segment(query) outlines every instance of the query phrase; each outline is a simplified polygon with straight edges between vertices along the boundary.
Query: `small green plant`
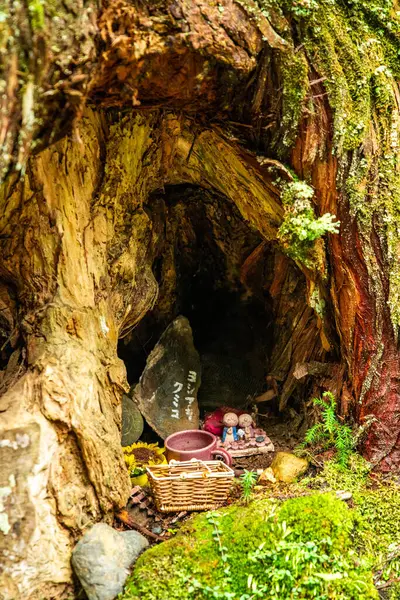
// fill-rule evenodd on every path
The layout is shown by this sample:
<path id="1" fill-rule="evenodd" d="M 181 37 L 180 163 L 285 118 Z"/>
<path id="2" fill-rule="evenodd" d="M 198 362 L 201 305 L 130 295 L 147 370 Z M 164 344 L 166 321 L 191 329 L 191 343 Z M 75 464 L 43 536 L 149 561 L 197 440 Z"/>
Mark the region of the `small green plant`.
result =
<path id="1" fill-rule="evenodd" d="M 284 598 L 312 598 L 327 599 L 327 586 L 330 592 L 329 597 L 342 598 L 343 592 L 347 591 L 344 582 L 351 567 L 351 563 L 347 558 L 331 551 L 332 541 L 329 537 L 318 541 L 300 541 L 293 539 L 293 533 L 284 522 L 276 525 L 276 533 L 277 543 L 271 550 L 264 542 L 253 552 L 249 553 L 249 561 L 255 563 L 257 572 L 262 573 L 261 581 L 250 573 L 248 581 L 249 594 L 244 594 L 240 599 L 249 600 L 256 598 L 269 598 L 273 600 L 280 600 Z M 367 591 L 365 597 L 370 597 L 368 593 L 369 584 L 363 581 L 362 577 L 353 579 L 352 586 L 360 594 L 356 597 L 363 598 L 363 591 Z"/>
<path id="2" fill-rule="evenodd" d="M 247 504 L 250 500 L 252 495 L 253 488 L 257 480 L 257 474 L 254 472 L 245 470 L 243 476 L 242 474 L 240 478 L 240 482 L 242 487 L 242 493 L 241 497 L 243 501 Z"/>
<path id="3" fill-rule="evenodd" d="M 328 233 L 334 234 L 338 233 L 340 224 L 334 215 L 326 213 L 319 217 L 316 217 L 312 203 L 312 199 L 314 195 L 314 189 L 302 181 L 294 181 L 283 186 L 281 199 L 285 210 L 285 215 L 284 220 L 279 230 L 279 237 L 286 254 L 295 260 L 300 262 L 311 268 L 316 258 L 314 255 L 314 242 Z"/>
<path id="4" fill-rule="evenodd" d="M 224 577 L 222 584 L 213 586 L 205 585 L 200 582 L 197 578 L 192 578 L 188 587 L 188 591 L 192 593 L 200 592 L 202 598 L 209 600 L 234 600 L 235 596 L 229 589 L 232 585 L 231 568 L 229 562 L 228 548 L 222 542 L 223 530 L 219 519 L 221 515 L 215 511 L 210 511 L 206 516 L 207 522 L 213 527 L 212 536 L 218 547 L 218 551 L 222 565 Z"/>
<path id="5" fill-rule="evenodd" d="M 325 448 L 336 448 L 337 453 L 336 460 L 341 467 L 347 467 L 353 448 L 354 442 L 351 428 L 348 425 L 340 423 L 336 414 L 336 402 L 332 393 L 328 391 L 323 393 L 322 398 L 314 398 L 313 402 L 315 406 L 321 407 L 321 421 L 317 423 L 306 432 L 304 441 L 299 448 L 304 448 L 307 446 L 322 443 Z"/>

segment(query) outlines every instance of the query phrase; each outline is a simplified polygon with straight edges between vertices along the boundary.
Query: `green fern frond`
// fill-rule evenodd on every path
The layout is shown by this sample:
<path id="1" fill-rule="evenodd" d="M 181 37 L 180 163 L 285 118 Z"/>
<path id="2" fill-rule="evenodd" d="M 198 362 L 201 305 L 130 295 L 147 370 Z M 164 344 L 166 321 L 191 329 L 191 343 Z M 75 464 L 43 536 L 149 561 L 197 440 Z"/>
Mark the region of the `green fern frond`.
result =
<path id="1" fill-rule="evenodd" d="M 313 398 L 312 401 L 315 406 L 325 407 L 326 405 L 325 401 L 321 398 Z"/>
<path id="2" fill-rule="evenodd" d="M 330 404 L 322 411 L 322 415 L 324 426 L 325 431 L 331 436 L 333 435 L 338 423 L 334 408 Z"/>
<path id="3" fill-rule="evenodd" d="M 339 465 L 345 468 L 348 464 L 349 458 L 353 450 L 354 444 L 352 429 L 347 425 L 341 424 L 336 414 L 337 405 L 334 395 L 328 391 L 323 393 L 322 398 L 313 398 L 313 404 L 322 408 L 321 415 L 321 421 L 317 423 L 306 432 L 303 444 L 300 444 L 303 448 L 308 445 L 314 445 L 320 442 L 324 442 L 323 446 L 327 449 L 334 446 L 336 450 L 336 459 Z"/>
<path id="4" fill-rule="evenodd" d="M 306 432 L 304 441 L 305 445 L 313 445 L 317 443 L 323 439 L 324 435 L 324 427 L 322 423 L 317 423 Z"/>
<path id="5" fill-rule="evenodd" d="M 335 439 L 335 446 L 338 451 L 338 454 L 342 454 L 349 455 L 353 449 L 353 436 L 352 431 L 350 427 L 346 425 L 341 425 L 339 424 L 336 430 Z"/>
<path id="6" fill-rule="evenodd" d="M 337 463 L 343 467 L 346 467 L 348 463 L 349 458 L 353 449 L 353 436 L 351 428 L 349 426 L 340 424 L 338 423 L 335 434 L 335 447 L 337 451 Z"/>
<path id="7" fill-rule="evenodd" d="M 326 401 L 325 402 L 330 404 L 335 411 L 336 409 L 336 401 L 334 396 L 331 391 L 326 391 L 322 394 L 322 398 Z"/>

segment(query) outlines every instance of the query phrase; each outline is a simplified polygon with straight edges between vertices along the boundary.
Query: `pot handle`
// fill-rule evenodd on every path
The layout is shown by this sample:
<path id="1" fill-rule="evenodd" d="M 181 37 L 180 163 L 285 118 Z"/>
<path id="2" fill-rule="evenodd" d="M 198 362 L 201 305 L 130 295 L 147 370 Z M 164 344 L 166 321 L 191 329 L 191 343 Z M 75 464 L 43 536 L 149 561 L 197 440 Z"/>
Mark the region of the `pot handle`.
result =
<path id="1" fill-rule="evenodd" d="M 217 460 L 222 458 L 223 462 L 229 466 L 230 468 L 232 465 L 232 459 L 229 453 L 225 450 L 221 448 L 218 448 L 218 449 L 211 452 L 212 456 Z"/>

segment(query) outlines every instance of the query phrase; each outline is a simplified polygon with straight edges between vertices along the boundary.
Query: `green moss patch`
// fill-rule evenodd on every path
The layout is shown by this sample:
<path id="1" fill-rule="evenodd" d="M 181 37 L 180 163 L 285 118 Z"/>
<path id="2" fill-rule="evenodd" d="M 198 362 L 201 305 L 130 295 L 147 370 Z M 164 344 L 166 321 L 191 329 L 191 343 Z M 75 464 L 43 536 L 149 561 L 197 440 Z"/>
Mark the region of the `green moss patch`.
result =
<path id="1" fill-rule="evenodd" d="M 354 528 L 354 514 L 331 494 L 316 494 L 308 497 L 301 497 L 281 503 L 266 499 L 258 500 L 245 507 L 237 505 L 215 512 L 201 514 L 190 520 L 174 538 L 148 550 L 139 558 L 122 598 L 126 600 L 193 600 L 205 598 L 247 600 L 266 597 L 278 600 L 288 600 L 292 598 L 349 599 L 379 598 L 372 582 L 372 575 L 367 564 L 357 558 L 351 547 L 351 533 Z"/>
<path id="2" fill-rule="evenodd" d="M 348 468 L 343 469 L 333 462 L 326 463 L 322 472 L 318 477 L 310 480 L 303 480 L 301 486 L 308 487 L 350 491 L 353 495 L 352 501 L 353 505 L 352 511 L 355 526 L 352 533 L 353 543 L 353 548 L 373 572 L 378 585 L 391 581 L 396 582 L 400 577 L 400 484 L 394 480 L 387 480 L 381 475 L 370 476 L 371 466 L 361 457 L 357 455 L 352 455 Z M 400 588 L 398 584 L 390 587 L 388 592 L 387 599 L 396 600 L 400 597 Z"/>

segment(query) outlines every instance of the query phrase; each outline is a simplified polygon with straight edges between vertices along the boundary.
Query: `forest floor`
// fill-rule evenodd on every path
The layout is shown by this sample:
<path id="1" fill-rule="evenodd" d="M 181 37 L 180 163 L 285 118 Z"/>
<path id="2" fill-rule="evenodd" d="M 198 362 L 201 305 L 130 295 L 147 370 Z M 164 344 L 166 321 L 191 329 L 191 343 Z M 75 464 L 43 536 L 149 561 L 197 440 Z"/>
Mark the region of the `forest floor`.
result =
<path id="1" fill-rule="evenodd" d="M 319 456 L 302 479 L 291 484 L 277 482 L 262 486 L 257 484 L 253 487 L 250 505 L 243 502 L 243 491 L 240 478 L 236 478 L 226 509 L 222 508 L 215 514 L 228 516 L 229 511 L 245 511 L 242 518 L 245 522 L 247 511 L 255 514 L 250 518 L 257 520 L 257 507 L 266 503 L 277 503 L 281 512 L 292 502 L 305 502 L 305 507 L 299 508 L 305 520 L 300 526 L 302 533 L 297 542 L 312 545 L 308 530 L 318 537 L 321 528 L 320 521 L 325 524 L 331 517 L 334 523 L 336 512 L 344 514 L 338 518 L 346 520 L 347 512 L 352 525 L 349 531 L 349 548 L 342 552 L 350 562 L 354 559 L 354 569 L 363 572 L 362 576 L 358 574 L 354 584 L 356 590 L 358 581 L 371 579 L 371 589 L 367 592 L 338 592 L 332 591 L 318 596 L 310 589 L 310 595 L 288 596 L 282 587 L 282 596 L 278 593 L 270 598 L 324 598 L 350 599 L 379 598 L 383 600 L 398 600 L 400 596 L 400 479 L 374 473 L 369 465 L 357 454 L 353 454 L 346 469 L 340 468 L 332 457 L 328 461 Z M 150 539 L 154 549 L 147 551 L 139 560 L 122 598 L 126 600 L 171 600 L 175 598 L 214 599 L 262 598 L 266 595 L 241 595 L 230 582 L 223 594 L 220 588 L 207 585 L 198 570 L 198 556 L 195 560 L 196 583 L 200 588 L 179 596 L 169 590 L 181 586 L 179 579 L 181 570 L 174 575 L 175 551 L 181 561 L 183 544 L 192 537 L 189 544 L 192 552 L 199 540 L 205 543 L 204 522 L 200 526 L 202 533 L 195 533 L 200 519 L 214 513 L 201 513 L 198 517 L 188 513 L 162 515 L 157 512 L 147 493 L 138 501 L 133 499 L 141 494 L 142 490 L 136 490 L 127 509 L 131 517 L 157 535 L 159 540 Z M 227 557 L 213 563 L 216 573 L 233 552 L 229 532 L 220 526 L 220 544 L 227 547 Z M 239 459 L 239 468 L 257 469 L 268 467 L 268 458 L 264 456 Z M 329 496 L 326 517 L 316 512 L 314 521 L 312 503 Z M 336 505 L 339 491 L 346 492 L 347 500 L 342 510 Z M 344 577 L 348 574 L 328 574 L 324 577 Z M 249 568 L 243 555 L 243 569 Z M 238 540 L 238 544 L 246 547 L 247 542 Z M 295 545 L 288 544 L 289 555 Z M 210 540 L 216 540 L 210 528 Z M 146 582 L 153 580 L 158 582 L 149 586 Z M 126 526 L 119 521 L 116 525 L 120 528 Z M 172 570 L 166 571 L 166 564 L 170 564 Z M 301 570 L 298 566 L 294 569 L 298 575 Z M 347 568 L 336 564 L 335 569 Z M 335 535 L 331 532 L 333 547 Z M 190 570 L 190 561 L 184 566 Z M 279 540 L 276 547 L 285 543 Z M 296 521 L 295 531 L 301 521 Z M 348 577 L 355 577 L 353 570 Z M 301 560 L 310 560 L 302 555 Z"/>
<path id="2" fill-rule="evenodd" d="M 335 402 L 328 394 L 322 401 L 324 410 L 319 430 L 322 436 L 334 436 L 302 451 L 310 463 L 304 475 L 289 483 L 264 478 L 262 484 L 255 475 L 246 493 L 244 481 L 248 472 L 258 473 L 269 468 L 276 452 L 293 452 L 314 428 L 307 430 L 303 419 L 293 411 L 292 418 L 283 420 L 270 413 L 259 417 L 261 425 L 274 442 L 275 453 L 234 459 L 235 480 L 227 501 L 215 511 L 168 513 L 158 513 L 149 488 L 134 487 L 125 511 L 116 516 L 115 528 L 134 528 L 148 537 L 151 547 L 138 559 L 121 600 L 254 600 L 267 597 L 273 600 L 293 600 L 299 598 L 325 600 L 400 600 L 400 477 L 375 472 L 370 464 L 349 448 L 342 454 L 343 462 L 333 440 L 346 440 L 347 429 L 334 414 Z"/>
<path id="3" fill-rule="evenodd" d="M 114 526 L 118 529 L 136 529 L 148 538 L 151 543 L 159 542 L 171 537 L 171 531 L 175 531 L 178 526 L 186 521 L 192 514 L 185 512 L 164 514 L 157 511 L 150 489 L 134 485 L 126 509 L 120 512 L 116 517 Z M 273 415 L 269 414 L 259 417 L 260 426 L 266 429 L 269 437 L 274 441 L 275 452 L 234 458 L 232 466 L 235 472 L 237 484 L 241 475 L 246 471 L 259 472 L 269 468 L 276 452 L 292 452 L 300 441 L 299 428 L 299 418 L 289 421 Z M 226 503 L 227 506 L 240 497 L 240 485 L 234 485 L 230 497 Z M 152 432 L 147 432 L 146 442 L 159 442 L 159 438 Z M 315 468 L 310 465 L 310 472 L 315 472 Z"/>

